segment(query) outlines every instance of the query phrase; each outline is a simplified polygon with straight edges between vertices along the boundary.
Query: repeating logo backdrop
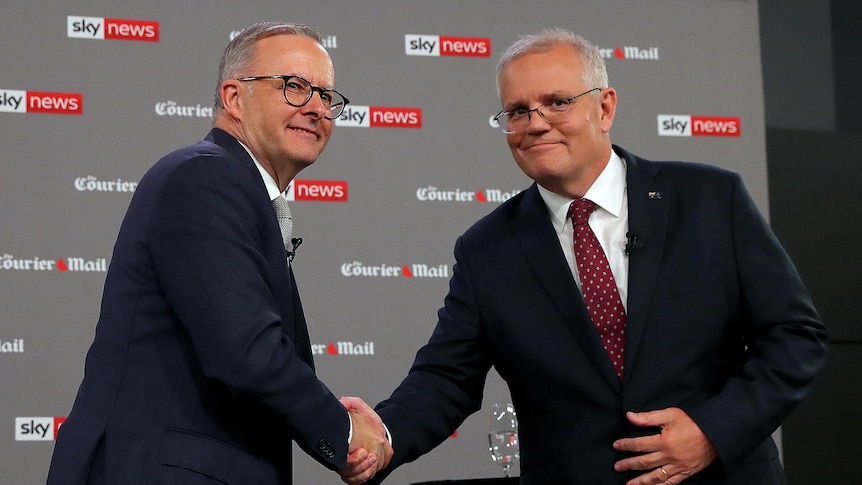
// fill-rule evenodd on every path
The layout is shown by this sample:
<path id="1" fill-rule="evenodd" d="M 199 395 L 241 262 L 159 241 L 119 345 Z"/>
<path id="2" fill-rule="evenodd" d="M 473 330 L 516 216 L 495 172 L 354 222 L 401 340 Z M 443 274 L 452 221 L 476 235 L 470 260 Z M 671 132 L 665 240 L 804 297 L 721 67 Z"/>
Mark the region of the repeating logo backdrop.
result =
<path id="1" fill-rule="evenodd" d="M 332 141 L 316 164 L 300 174 L 290 190 L 296 235 L 305 240 L 293 264 L 307 315 L 319 374 L 337 395 L 358 395 L 373 404 L 387 397 L 405 374 L 417 349 L 430 335 L 452 271 L 454 241 L 469 225 L 530 184 L 511 159 L 502 134 L 488 120 L 499 108 L 493 71 L 500 52 L 520 35 L 556 25 L 580 33 L 600 46 L 620 102 L 611 140 L 647 158 L 705 161 L 741 172 L 759 207 L 767 213 L 763 101 L 756 2 L 743 0 L 557 1 L 475 0 L 466 3 L 404 0 L 292 2 L 158 1 L 141 3 L 94 0 L 61 5 L 37 0 L 17 7 L 16 14 L 0 17 L 3 69 L 0 79 L 0 430 L 0 483 L 43 484 L 56 432 L 73 402 L 96 321 L 104 278 L 119 224 L 140 177 L 161 155 L 202 138 L 209 129 L 218 60 L 225 45 L 243 27 L 258 20 L 288 20 L 313 24 L 323 31 L 336 68 L 337 87 L 353 101 L 336 123 Z M 393 474 L 390 483 L 402 484 L 434 479 L 500 476 L 488 454 L 484 413 L 478 413 L 437 450 Z M 296 450 L 296 484 L 340 483 L 339 479 Z M 486 388 L 485 406 L 509 399 L 504 383 L 493 373 Z"/>

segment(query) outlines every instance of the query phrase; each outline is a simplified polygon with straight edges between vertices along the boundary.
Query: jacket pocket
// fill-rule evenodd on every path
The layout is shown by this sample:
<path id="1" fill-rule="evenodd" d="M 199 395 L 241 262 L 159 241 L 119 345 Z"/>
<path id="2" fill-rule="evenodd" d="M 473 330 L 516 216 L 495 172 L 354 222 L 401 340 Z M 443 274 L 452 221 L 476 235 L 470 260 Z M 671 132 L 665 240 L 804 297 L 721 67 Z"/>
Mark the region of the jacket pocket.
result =
<path id="1" fill-rule="evenodd" d="M 167 428 L 160 444 L 158 459 L 162 465 L 182 468 L 208 477 L 223 484 L 255 484 L 278 483 L 277 472 L 271 465 L 251 455 L 228 444 L 190 430 Z"/>

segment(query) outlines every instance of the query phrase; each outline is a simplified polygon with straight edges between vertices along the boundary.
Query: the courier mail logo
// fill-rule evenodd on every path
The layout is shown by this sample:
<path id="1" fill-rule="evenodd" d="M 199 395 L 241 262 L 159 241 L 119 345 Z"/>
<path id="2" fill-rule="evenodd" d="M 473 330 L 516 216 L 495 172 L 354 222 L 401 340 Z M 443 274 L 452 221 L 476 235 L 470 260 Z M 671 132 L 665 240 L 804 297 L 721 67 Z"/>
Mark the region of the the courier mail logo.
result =
<path id="1" fill-rule="evenodd" d="M 153 21 L 77 16 L 69 15 L 67 19 L 67 34 L 68 38 L 106 40 L 125 40 L 155 42 L 159 42 L 159 23 Z"/>
<path id="2" fill-rule="evenodd" d="M 434 57 L 445 56 L 472 57 L 491 57 L 491 43 L 490 38 L 463 37 L 407 34 L 405 37 L 405 54 L 413 56 L 430 56 Z"/>

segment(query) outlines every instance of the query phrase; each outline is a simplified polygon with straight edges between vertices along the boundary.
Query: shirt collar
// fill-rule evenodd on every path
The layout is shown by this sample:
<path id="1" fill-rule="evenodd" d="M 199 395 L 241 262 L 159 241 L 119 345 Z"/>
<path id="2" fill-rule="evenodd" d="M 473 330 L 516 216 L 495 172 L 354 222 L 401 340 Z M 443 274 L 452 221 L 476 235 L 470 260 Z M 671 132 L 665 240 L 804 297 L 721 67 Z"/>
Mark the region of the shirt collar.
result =
<path id="1" fill-rule="evenodd" d="M 266 170 L 246 145 L 241 142 L 239 142 L 247 152 L 252 159 L 254 163 L 261 175 L 263 180 L 270 200 L 274 200 L 277 196 L 284 196 L 284 193 L 280 192 L 277 184 L 274 178 Z"/>
<path id="2" fill-rule="evenodd" d="M 626 169 L 624 161 L 612 149 L 609 161 L 597 179 L 587 191 L 584 197 L 594 202 L 599 207 L 615 217 L 620 217 L 626 185 L 625 179 L 626 175 Z M 573 200 L 550 191 L 537 184 L 539 192 L 549 211 L 553 225 L 558 233 L 562 232 L 567 221 L 568 209 Z"/>

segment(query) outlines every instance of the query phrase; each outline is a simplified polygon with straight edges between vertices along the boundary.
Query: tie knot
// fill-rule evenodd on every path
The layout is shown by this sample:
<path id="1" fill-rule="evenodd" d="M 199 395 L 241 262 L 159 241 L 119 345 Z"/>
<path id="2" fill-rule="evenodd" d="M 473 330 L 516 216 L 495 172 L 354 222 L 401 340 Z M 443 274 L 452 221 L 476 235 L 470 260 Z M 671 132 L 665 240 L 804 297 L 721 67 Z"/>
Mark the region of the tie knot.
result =
<path id="1" fill-rule="evenodd" d="M 272 202 L 278 219 L 284 219 L 290 217 L 290 212 L 288 204 L 286 200 L 281 196 L 279 196 L 272 200 Z"/>
<path id="2" fill-rule="evenodd" d="M 587 224 L 590 214 L 596 209 L 596 204 L 589 199 L 579 198 L 572 202 L 569 209 L 569 217 L 572 218 L 574 226 Z"/>

